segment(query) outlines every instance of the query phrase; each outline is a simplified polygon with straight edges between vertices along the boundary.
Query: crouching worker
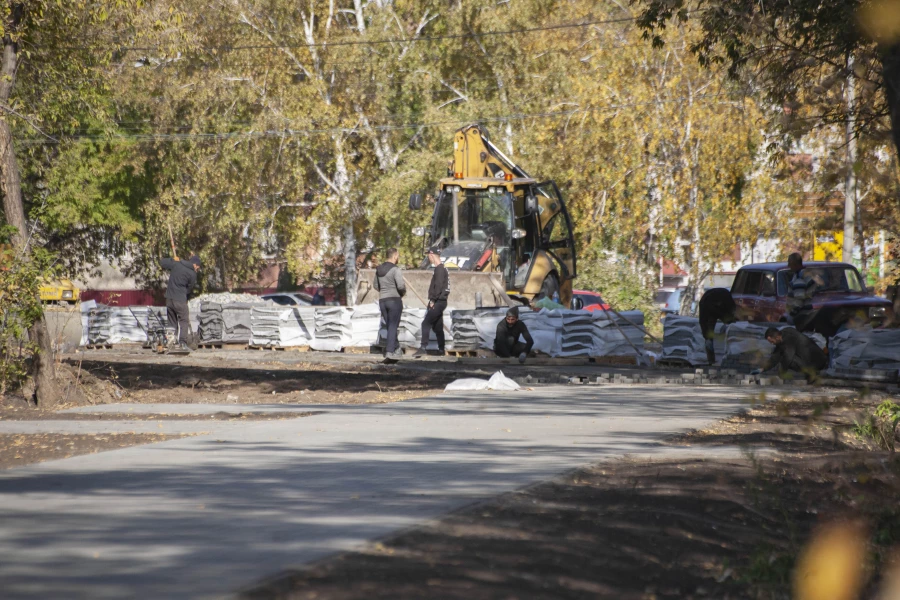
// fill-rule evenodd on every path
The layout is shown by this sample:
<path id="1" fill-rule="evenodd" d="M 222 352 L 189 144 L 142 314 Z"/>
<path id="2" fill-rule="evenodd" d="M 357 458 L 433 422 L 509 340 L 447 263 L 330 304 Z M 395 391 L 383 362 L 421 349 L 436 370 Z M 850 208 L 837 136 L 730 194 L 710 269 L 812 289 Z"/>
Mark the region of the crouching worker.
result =
<path id="1" fill-rule="evenodd" d="M 512 307 L 507 311 L 505 319 L 497 325 L 494 347 L 494 351 L 498 357 L 509 358 L 517 355 L 520 363 L 524 363 L 528 354 L 532 349 L 534 342 L 525 324 L 519 320 L 518 307 Z M 520 336 L 524 339 L 524 343 L 519 341 Z"/>
<path id="2" fill-rule="evenodd" d="M 818 377 L 819 372 L 826 367 L 828 361 L 826 355 L 812 339 L 801 333 L 794 328 L 789 327 L 779 330 L 771 326 L 765 331 L 765 339 L 776 347 L 770 357 L 765 370 L 772 369 L 778 367 L 781 373 L 792 372 L 804 375 L 809 381 L 815 381 Z"/>

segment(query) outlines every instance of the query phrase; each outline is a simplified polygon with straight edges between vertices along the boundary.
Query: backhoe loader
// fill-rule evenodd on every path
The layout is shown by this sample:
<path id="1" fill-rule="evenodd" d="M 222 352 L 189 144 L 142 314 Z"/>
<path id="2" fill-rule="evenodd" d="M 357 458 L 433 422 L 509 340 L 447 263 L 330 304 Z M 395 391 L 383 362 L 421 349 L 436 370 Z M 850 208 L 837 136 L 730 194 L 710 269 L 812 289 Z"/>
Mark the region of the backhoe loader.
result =
<path id="1" fill-rule="evenodd" d="M 417 227 L 413 232 L 424 237 L 423 247 L 437 247 L 450 275 L 449 305 L 456 308 L 524 305 L 539 296 L 557 299 L 568 308 L 572 298 L 572 283 L 577 273 L 576 256 L 570 217 L 559 189 L 553 181 L 541 182 L 533 178 L 491 143 L 487 132 L 481 125 L 470 125 L 455 132 L 454 155 L 447 177 L 440 180 L 429 227 Z M 432 275 L 430 267 L 426 259 L 418 269 L 403 271 L 407 286 L 411 290 L 403 301 L 407 307 L 423 307 L 427 301 L 427 291 Z M 366 303 L 378 299 L 372 284 L 375 270 L 364 269 L 360 271 L 357 304 Z M 422 194 L 413 194 L 409 200 L 409 209 L 422 209 Z"/>

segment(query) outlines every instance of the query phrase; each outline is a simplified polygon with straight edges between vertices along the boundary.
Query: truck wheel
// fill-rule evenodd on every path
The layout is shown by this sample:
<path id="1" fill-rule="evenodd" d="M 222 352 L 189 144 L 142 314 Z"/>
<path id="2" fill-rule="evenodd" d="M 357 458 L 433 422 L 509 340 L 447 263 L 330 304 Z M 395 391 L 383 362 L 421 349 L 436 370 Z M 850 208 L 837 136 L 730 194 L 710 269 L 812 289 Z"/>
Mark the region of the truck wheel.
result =
<path id="1" fill-rule="evenodd" d="M 554 294 L 559 292 L 559 283 L 555 275 L 550 274 L 543 281 L 539 295 L 547 298 L 552 299 Z"/>

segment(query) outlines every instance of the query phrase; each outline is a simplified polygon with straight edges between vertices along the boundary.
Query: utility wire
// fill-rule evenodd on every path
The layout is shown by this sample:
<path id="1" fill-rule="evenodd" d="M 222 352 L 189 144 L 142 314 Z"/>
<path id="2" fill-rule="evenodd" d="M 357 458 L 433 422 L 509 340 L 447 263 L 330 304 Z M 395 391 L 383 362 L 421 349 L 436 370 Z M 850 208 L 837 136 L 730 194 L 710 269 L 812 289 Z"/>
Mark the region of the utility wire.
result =
<path id="1" fill-rule="evenodd" d="M 726 92 L 715 93 L 644 102 L 625 103 L 560 111 L 551 111 L 465 118 L 458 118 L 422 123 L 411 123 L 391 125 L 375 125 L 365 128 L 381 132 L 428 128 L 477 122 L 482 123 L 519 121 L 523 120 L 572 116 L 580 113 L 611 112 L 627 108 L 678 103 L 691 101 L 695 103 L 699 100 L 717 98 L 732 95 Z M 61 136 L 68 140 L 77 141 L 112 141 L 119 140 L 152 141 L 216 140 L 240 138 L 250 139 L 272 137 L 296 137 L 321 134 L 352 133 L 360 131 L 360 127 L 328 127 L 320 128 L 222 132 L 161 133 L 111 135 L 85 135 Z M 47 145 L 61 143 L 57 141 L 33 139 L 20 141 L 24 145 Z M 708 105 L 713 102 L 701 102 Z"/>
<path id="2" fill-rule="evenodd" d="M 580 28 L 595 25 L 620 23 L 637 21 L 635 17 L 624 17 L 613 19 L 590 20 L 574 23 L 569 23 L 522 29 L 425 36 L 402 38 L 367 40 L 347 40 L 332 42 L 269 44 L 228 45 L 201 47 L 196 49 L 220 52 L 226 52 L 244 50 L 277 49 L 356 46 L 369 46 L 389 44 L 429 42 L 441 40 L 492 37 L 510 35 L 518 35 L 536 32 Z M 148 52 L 157 51 L 161 48 L 149 46 L 128 46 L 115 49 L 119 52 Z M 69 46 L 60 48 L 60 50 L 91 50 L 96 48 L 89 46 Z"/>

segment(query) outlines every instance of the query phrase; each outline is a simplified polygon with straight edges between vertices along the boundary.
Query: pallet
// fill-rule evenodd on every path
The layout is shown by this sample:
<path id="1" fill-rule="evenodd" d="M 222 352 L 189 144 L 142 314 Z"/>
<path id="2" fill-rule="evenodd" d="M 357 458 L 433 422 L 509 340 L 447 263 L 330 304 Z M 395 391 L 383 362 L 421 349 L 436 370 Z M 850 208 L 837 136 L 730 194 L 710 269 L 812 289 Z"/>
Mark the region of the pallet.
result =
<path id="1" fill-rule="evenodd" d="M 591 357 L 591 359 L 595 364 L 610 365 L 624 365 L 635 366 L 640 364 L 637 356 L 601 356 L 599 357 Z"/>
<path id="2" fill-rule="evenodd" d="M 455 350 L 451 349 L 446 351 L 447 356 L 460 358 L 465 357 L 478 357 L 479 350 L 461 350 L 463 349 Z"/>
<path id="3" fill-rule="evenodd" d="M 524 364 L 524 366 L 584 366 L 590 364 L 588 357 L 580 358 L 529 357 Z M 468 363 L 482 365 L 517 365 L 522 366 L 517 357 L 505 358 L 498 357 L 492 353 L 490 356 L 485 355 L 481 356 L 467 356 L 457 357 L 457 362 L 462 363 Z"/>
<path id="4" fill-rule="evenodd" d="M 683 368 L 694 368 L 694 366 L 688 361 L 684 359 L 672 358 L 657 360 L 656 363 L 657 365 L 662 367 Z"/>
<path id="5" fill-rule="evenodd" d="M 85 346 L 86 348 L 91 350 L 98 349 L 112 349 L 114 345 L 110 344 L 89 344 Z"/>
<path id="6" fill-rule="evenodd" d="M 247 349 L 247 344 L 231 343 L 204 343 L 202 344 L 198 344 L 198 349 L 223 350 L 233 350 L 231 351 L 239 350 L 243 350 Z"/>
<path id="7" fill-rule="evenodd" d="M 374 346 L 357 346 L 355 347 L 344 347 L 342 350 L 343 353 L 348 354 L 377 354 L 381 353 L 381 348 Z"/>

